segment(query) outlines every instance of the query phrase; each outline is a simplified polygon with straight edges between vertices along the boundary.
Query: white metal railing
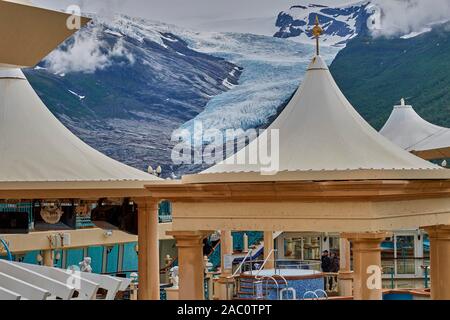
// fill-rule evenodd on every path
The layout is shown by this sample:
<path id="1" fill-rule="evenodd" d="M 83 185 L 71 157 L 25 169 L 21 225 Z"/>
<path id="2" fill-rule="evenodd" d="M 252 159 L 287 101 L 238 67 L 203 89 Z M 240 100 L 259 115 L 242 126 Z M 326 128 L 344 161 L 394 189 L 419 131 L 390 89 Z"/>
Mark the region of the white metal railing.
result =
<path id="1" fill-rule="evenodd" d="M 257 271 L 255 278 L 256 277 L 257 279 L 261 271 L 265 266 L 270 259 L 271 255 L 275 253 L 273 252 L 276 252 L 276 249 L 272 249 L 267 256 L 263 262 L 263 263 Z M 275 259 L 272 260 L 275 261 Z"/>

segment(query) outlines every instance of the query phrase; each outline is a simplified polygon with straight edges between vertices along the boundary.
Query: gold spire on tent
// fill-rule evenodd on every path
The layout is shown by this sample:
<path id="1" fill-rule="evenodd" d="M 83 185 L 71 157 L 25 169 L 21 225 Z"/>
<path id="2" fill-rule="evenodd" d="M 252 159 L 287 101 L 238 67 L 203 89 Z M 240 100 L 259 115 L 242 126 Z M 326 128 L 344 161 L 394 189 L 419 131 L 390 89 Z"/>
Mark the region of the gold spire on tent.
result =
<path id="1" fill-rule="evenodd" d="M 319 18 L 316 14 L 316 18 L 315 25 L 312 30 L 312 34 L 313 34 L 316 40 L 316 55 L 319 56 L 320 54 L 319 37 L 323 34 L 323 30 L 320 25 L 319 20 Z"/>

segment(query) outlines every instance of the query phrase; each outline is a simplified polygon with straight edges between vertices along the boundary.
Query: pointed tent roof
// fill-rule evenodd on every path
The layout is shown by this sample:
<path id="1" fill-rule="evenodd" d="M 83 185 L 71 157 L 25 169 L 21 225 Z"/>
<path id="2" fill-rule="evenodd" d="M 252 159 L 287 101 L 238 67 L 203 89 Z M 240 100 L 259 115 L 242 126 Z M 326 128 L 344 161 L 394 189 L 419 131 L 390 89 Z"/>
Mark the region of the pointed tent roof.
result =
<path id="1" fill-rule="evenodd" d="M 74 182 L 81 181 L 85 182 L 106 181 L 145 181 L 160 180 L 151 175 L 116 161 L 93 149 L 78 138 L 59 122 L 55 116 L 48 110 L 19 69 L 0 69 L 0 183 L 11 182 Z"/>
<path id="2" fill-rule="evenodd" d="M 337 86 L 326 64 L 320 56 L 314 56 L 302 84 L 284 110 L 265 132 L 275 129 L 279 131 L 279 164 L 277 172 L 261 174 L 265 167 L 257 156 L 258 150 L 274 149 L 270 133 L 264 139 L 261 135 L 246 147 L 228 159 L 196 175 L 183 176 L 183 182 L 229 182 L 309 180 L 402 179 L 435 179 L 450 178 L 450 172 L 417 157 L 396 146 L 373 129 L 354 109 Z M 259 159 L 252 164 L 249 159 Z M 245 163 L 240 164 L 239 159 L 245 159 Z"/>
<path id="3" fill-rule="evenodd" d="M 430 123 L 418 115 L 411 105 L 406 105 L 403 98 L 401 104 L 395 106 L 388 120 L 384 126 L 380 131 L 381 134 L 400 147 L 421 157 L 429 160 L 434 159 L 450 158 L 450 129 L 438 126 Z"/>
<path id="4" fill-rule="evenodd" d="M 0 37 L 5 45 L 0 52 L 0 190 L 45 190 L 100 189 L 104 190 L 131 189 L 142 189 L 145 183 L 161 179 L 116 161 L 95 150 L 80 140 L 58 121 L 42 102 L 21 71 L 13 66 L 22 65 L 31 66 L 35 64 L 60 43 L 76 31 L 67 29 L 66 21 L 69 15 L 62 13 L 30 6 L 28 1 L 0 1 Z M 81 18 L 81 25 L 86 24 L 89 19 Z"/>

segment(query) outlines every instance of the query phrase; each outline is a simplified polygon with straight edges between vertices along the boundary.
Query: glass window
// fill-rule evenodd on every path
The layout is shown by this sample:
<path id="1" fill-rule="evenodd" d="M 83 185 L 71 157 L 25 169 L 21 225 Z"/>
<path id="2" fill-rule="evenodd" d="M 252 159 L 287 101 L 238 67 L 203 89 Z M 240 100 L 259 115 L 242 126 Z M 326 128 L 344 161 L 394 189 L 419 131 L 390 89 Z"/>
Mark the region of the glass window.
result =
<path id="1" fill-rule="evenodd" d="M 428 234 L 423 234 L 423 256 L 424 258 L 423 265 L 430 265 L 430 240 Z"/>
<path id="2" fill-rule="evenodd" d="M 386 274 L 390 274 L 395 273 L 395 258 L 394 243 L 394 239 L 392 238 L 387 238 L 381 245 L 381 254 L 383 273 Z"/>
<path id="3" fill-rule="evenodd" d="M 397 274 L 415 274 L 415 247 L 414 242 L 415 238 L 414 235 L 403 235 L 399 236 L 396 236 L 396 242 L 397 264 Z"/>

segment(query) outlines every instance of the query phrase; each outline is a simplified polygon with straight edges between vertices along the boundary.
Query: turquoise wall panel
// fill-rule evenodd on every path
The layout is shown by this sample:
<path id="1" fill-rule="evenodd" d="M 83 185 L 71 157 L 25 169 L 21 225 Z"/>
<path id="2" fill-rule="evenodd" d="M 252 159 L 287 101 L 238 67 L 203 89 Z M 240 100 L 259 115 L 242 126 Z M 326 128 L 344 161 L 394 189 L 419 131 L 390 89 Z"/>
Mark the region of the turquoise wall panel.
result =
<path id="1" fill-rule="evenodd" d="M 66 250 L 66 264 L 65 268 L 67 268 L 73 265 L 77 267 L 79 267 L 79 264 L 83 259 L 84 258 L 83 249 L 68 249 L 70 250 Z"/>
<path id="2" fill-rule="evenodd" d="M 41 252 L 39 251 L 30 251 L 25 254 L 23 262 L 26 263 L 33 264 L 37 264 L 37 255 Z"/>
<path id="3" fill-rule="evenodd" d="M 95 273 L 102 273 L 103 259 L 103 254 L 104 250 L 103 246 L 93 246 L 88 248 L 88 255 L 91 259 L 91 266 L 93 270 L 91 270 Z"/>
<path id="4" fill-rule="evenodd" d="M 110 252 L 107 257 L 107 268 L 106 273 L 116 273 L 118 270 L 118 259 L 119 245 L 115 245 Z"/>
<path id="5" fill-rule="evenodd" d="M 138 267 L 138 256 L 135 249 L 137 243 L 128 243 L 124 245 L 123 262 L 122 266 L 122 270 L 125 271 L 137 271 Z"/>

